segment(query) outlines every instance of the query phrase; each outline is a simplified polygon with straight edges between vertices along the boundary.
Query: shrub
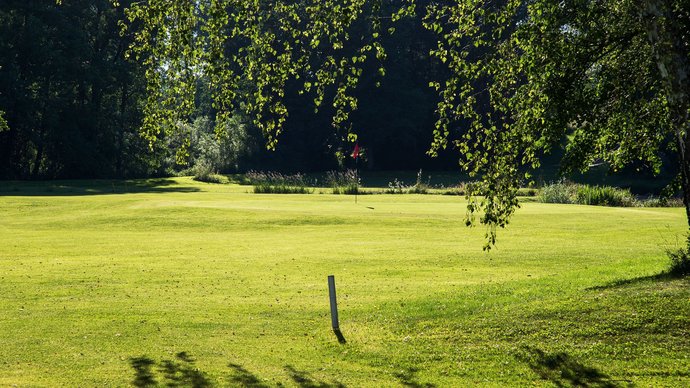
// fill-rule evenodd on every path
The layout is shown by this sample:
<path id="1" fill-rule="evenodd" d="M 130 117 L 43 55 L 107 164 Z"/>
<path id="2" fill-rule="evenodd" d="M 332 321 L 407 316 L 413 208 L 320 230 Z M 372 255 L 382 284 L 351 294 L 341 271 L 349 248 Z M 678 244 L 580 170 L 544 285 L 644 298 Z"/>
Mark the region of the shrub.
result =
<path id="1" fill-rule="evenodd" d="M 538 193 L 537 189 L 533 188 L 520 188 L 517 195 L 520 196 L 526 196 L 533 197 L 537 195 Z"/>
<path id="2" fill-rule="evenodd" d="M 174 135 L 166 138 L 167 157 L 165 163 L 171 171 L 180 170 L 179 175 L 194 175 L 187 172 L 200 163 L 209 163 L 214 171 L 224 171 L 239 170 L 241 165 L 251 158 L 254 152 L 260 149 L 260 139 L 255 136 L 249 119 L 243 112 L 239 111 L 234 113 L 230 119 L 220 122 L 216 122 L 206 117 L 199 117 L 192 122 L 178 122 L 179 131 Z M 186 145 L 187 155 L 181 160 L 175 157 L 175 151 L 182 145 Z M 184 168 L 188 166 L 192 166 L 186 172 Z"/>
<path id="3" fill-rule="evenodd" d="M 409 194 L 427 194 L 428 192 L 428 188 L 424 186 L 420 186 L 416 185 L 409 188 L 408 191 Z"/>
<path id="4" fill-rule="evenodd" d="M 546 186 L 542 188 L 540 198 L 542 202 L 550 203 L 574 204 L 608 206 L 627 207 L 638 206 L 639 203 L 634 196 L 628 189 L 624 189 L 608 186 L 593 186 L 576 184 L 565 181 L 560 181 Z"/>
<path id="5" fill-rule="evenodd" d="M 562 180 L 558 182 L 550 184 L 542 188 L 540 198 L 541 202 L 548 203 L 555 203 L 568 204 L 575 203 L 577 195 L 577 185 Z"/>
<path id="6" fill-rule="evenodd" d="M 411 186 L 406 186 L 403 181 L 401 181 L 396 178 L 392 181 L 388 183 L 388 188 L 384 190 L 384 193 L 389 194 L 427 194 L 430 188 L 429 181 L 425 182 L 422 181 L 422 170 L 420 169 L 417 174 L 417 178 L 415 184 Z"/>
<path id="7" fill-rule="evenodd" d="M 466 195 L 464 191 L 457 187 L 453 187 L 455 188 L 443 188 L 442 195 L 457 196 L 462 196 Z"/>
<path id="8" fill-rule="evenodd" d="M 465 196 L 471 191 L 472 187 L 477 182 L 460 182 L 454 187 L 449 188 L 445 189 L 442 193 L 444 195 L 452 195 Z"/>
<path id="9" fill-rule="evenodd" d="M 650 197 L 645 199 L 641 200 L 641 205 L 645 207 L 682 207 L 684 206 L 683 202 L 681 198 L 652 197 Z"/>
<path id="10" fill-rule="evenodd" d="M 309 194 L 310 190 L 305 187 L 300 187 L 280 185 L 269 185 L 264 184 L 260 185 L 254 185 L 254 193 L 259 194 Z"/>
<path id="11" fill-rule="evenodd" d="M 208 176 L 207 175 L 207 180 L 203 181 L 209 183 L 224 184 L 229 183 L 229 180 L 224 176 L 220 174 L 212 174 Z"/>
<path id="12" fill-rule="evenodd" d="M 192 167 L 190 172 L 193 174 L 193 179 L 197 181 L 222 184 L 228 182 L 228 179 L 225 177 L 216 173 L 212 168 L 211 164 L 204 161 L 199 161 Z"/>
<path id="13" fill-rule="evenodd" d="M 426 183 L 422 182 L 422 172 L 421 168 L 418 172 L 416 181 L 415 185 L 409 188 L 408 193 L 415 194 L 428 194 L 429 184 L 430 177 L 429 179 Z"/>
<path id="14" fill-rule="evenodd" d="M 667 254 L 670 260 L 670 266 L 668 272 L 671 276 L 684 277 L 690 275 L 690 253 L 687 247 L 686 248 L 680 249 L 673 251 L 667 251 Z"/>
<path id="15" fill-rule="evenodd" d="M 300 174 L 288 175 L 275 172 L 271 172 L 249 171 L 245 177 L 254 187 L 254 193 L 263 194 L 306 194 L 310 193 L 304 175 Z"/>
<path id="16" fill-rule="evenodd" d="M 388 183 L 388 189 L 387 189 L 383 191 L 387 194 L 404 194 L 404 191 L 405 187 L 403 182 L 398 180 L 399 179 L 395 178 L 394 181 Z"/>
<path id="17" fill-rule="evenodd" d="M 351 195 L 358 194 L 360 182 L 358 175 L 355 170 L 350 169 L 342 172 L 332 171 L 327 172 L 326 177 L 326 183 L 332 188 L 333 194 L 347 194 Z"/>
<path id="18" fill-rule="evenodd" d="M 607 186 L 598 186 L 578 185 L 577 188 L 576 203 L 586 205 L 614 206 L 619 207 L 629 207 L 636 206 L 638 202 L 628 189 L 624 189 Z"/>

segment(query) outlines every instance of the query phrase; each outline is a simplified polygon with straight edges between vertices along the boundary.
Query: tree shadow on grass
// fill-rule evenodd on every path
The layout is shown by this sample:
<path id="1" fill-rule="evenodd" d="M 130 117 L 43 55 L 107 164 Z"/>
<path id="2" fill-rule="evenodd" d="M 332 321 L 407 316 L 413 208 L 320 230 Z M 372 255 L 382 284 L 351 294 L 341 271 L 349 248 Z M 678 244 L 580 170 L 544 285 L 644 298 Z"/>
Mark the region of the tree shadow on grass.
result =
<path id="1" fill-rule="evenodd" d="M 264 383 L 255 375 L 240 365 L 234 363 L 230 363 L 229 366 L 233 371 L 232 376 L 229 377 L 229 381 L 235 386 L 238 386 L 250 388 L 270 388 L 270 386 Z"/>
<path id="2" fill-rule="evenodd" d="M 420 383 L 417 379 L 416 375 L 419 370 L 418 368 L 411 368 L 399 373 L 395 373 L 394 375 L 404 387 L 417 388 L 435 388 L 436 385 L 429 383 Z"/>
<path id="3" fill-rule="evenodd" d="M 158 178 L 156 179 L 124 180 L 84 180 L 62 181 L 35 181 L 30 182 L 8 181 L 0 182 L 0 196 L 80 196 L 123 194 L 132 193 L 156 193 L 177 192 L 184 193 L 199 192 L 200 188 L 181 185 L 172 179 Z"/>
<path id="4" fill-rule="evenodd" d="M 566 353 L 563 352 L 548 354 L 539 349 L 525 348 L 523 353 L 517 356 L 519 360 L 527 363 L 531 369 L 543 379 L 548 380 L 558 387 L 581 387 L 614 388 L 633 387 L 632 382 L 623 380 L 616 380 L 612 379 L 607 375 L 595 368 L 587 366 L 579 362 Z"/>
<path id="5" fill-rule="evenodd" d="M 345 388 L 345 385 L 337 381 L 333 383 L 329 383 L 317 380 L 313 377 L 307 372 L 298 370 L 290 365 L 286 365 L 285 368 L 288 373 L 290 377 L 299 387 L 304 388 Z"/>
<path id="6" fill-rule="evenodd" d="M 206 374 L 198 369 L 195 365 L 195 360 L 184 351 L 175 355 L 175 360 L 164 360 L 159 363 L 145 356 L 130 358 L 130 365 L 134 370 L 135 375 L 132 384 L 136 387 L 156 387 L 160 386 L 175 387 L 210 388 L 219 385 L 213 383 Z M 237 363 L 229 363 L 231 372 L 227 379 L 230 387 L 265 388 L 270 388 L 274 386 L 281 387 L 285 385 L 279 382 L 274 385 L 267 384 L 258 376 Z M 302 388 L 345 388 L 345 385 L 337 381 L 330 383 L 316 379 L 308 372 L 299 370 L 287 364 L 285 369 L 294 384 Z M 414 387 L 433 387 L 430 385 L 406 385 Z"/>
<path id="7" fill-rule="evenodd" d="M 629 279 L 622 279 L 607 283 L 607 284 L 585 288 L 587 289 L 584 290 L 591 291 L 603 290 L 619 288 L 627 286 L 645 282 L 660 281 L 667 281 L 684 278 L 681 276 L 676 276 L 668 272 L 664 272 L 654 275 L 645 276 Z"/>
<path id="8" fill-rule="evenodd" d="M 212 385 L 206 374 L 198 370 L 194 364 L 195 361 L 185 352 L 181 352 L 176 355 L 175 360 L 163 360 L 158 364 L 151 359 L 144 356 L 130 359 L 130 364 L 135 371 L 135 378 L 131 383 L 137 387 L 151 387 L 158 386 L 159 382 L 156 379 L 156 373 L 154 373 L 154 367 L 163 375 L 161 383 L 165 383 L 167 387 L 185 387 L 202 388 L 211 387 Z"/>
<path id="9" fill-rule="evenodd" d="M 130 359 L 130 364 L 135 371 L 135 378 L 132 382 L 133 385 L 137 387 L 152 387 L 158 385 L 151 367 L 155 366 L 155 362 L 151 359 L 143 356 Z"/>

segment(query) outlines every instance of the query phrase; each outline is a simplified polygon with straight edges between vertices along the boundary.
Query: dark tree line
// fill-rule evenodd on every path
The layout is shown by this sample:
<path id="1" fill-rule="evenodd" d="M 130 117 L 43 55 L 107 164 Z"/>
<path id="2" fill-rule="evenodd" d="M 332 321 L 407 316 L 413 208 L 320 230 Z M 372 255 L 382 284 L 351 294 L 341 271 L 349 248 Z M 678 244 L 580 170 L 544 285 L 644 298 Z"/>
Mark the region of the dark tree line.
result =
<path id="1" fill-rule="evenodd" d="M 113 8 L 109 1 L 71 1 L 59 6 L 47 1 L 21 1 L 7 0 L 0 7 L 0 109 L 5 111 L 9 129 L 0 134 L 0 177 L 11 178 L 94 177 L 139 175 L 151 173 L 145 146 L 136 133 L 140 115 L 139 101 L 142 95 L 142 73 L 137 65 L 124 59 L 124 53 L 130 43 L 129 36 L 120 36 L 118 22 L 122 17 L 122 8 Z"/>
<path id="2" fill-rule="evenodd" d="M 239 112 L 234 118 L 229 138 L 214 145 L 213 122 L 215 112 L 203 85 L 197 91 L 197 109 L 189 123 L 179 123 L 193 133 L 192 144 L 186 166 L 177 164 L 174 153 L 180 139 L 169 137 L 151 145 L 139 135 L 145 98 L 144 67 L 124 54 L 132 42 L 131 29 L 123 35 L 119 23 L 131 1 L 123 1 L 115 8 L 109 0 L 74 0 L 61 2 L 7 0 L 0 3 L 0 112 L 8 127 L 0 126 L 0 179 L 88 178 L 160 176 L 186 168 L 203 159 L 209 159 L 216 169 L 226 172 L 251 169 L 273 169 L 289 171 L 320 171 L 339 168 L 336 152 L 347 155 L 350 145 L 334 137 L 331 123 L 332 109 L 324 106 L 316 115 L 313 97 L 299 94 L 297 85 L 288 85 L 285 102 L 290 112 L 283 135 L 275 151 L 267 151 L 261 131 Z M 398 22 L 396 34 L 383 39 L 388 55 L 385 61 L 386 76 L 382 78 L 371 64 L 355 93 L 360 100 L 359 108 L 351 118 L 365 152 L 364 168 L 381 169 L 453 168 L 457 165 L 452 155 L 433 160 L 425 154 L 431 144 L 436 94 L 427 84 L 442 71 L 437 62 L 429 58 L 429 51 L 435 43 L 435 37 L 423 28 L 418 17 Z"/>
<path id="3" fill-rule="evenodd" d="M 352 92 L 359 100 L 358 109 L 350 115 L 353 131 L 357 132 L 359 145 L 364 149 L 364 159 L 360 167 L 377 170 L 442 169 L 457 169 L 457 157 L 450 152 L 442 154 L 440 158 L 432 158 L 426 155 L 432 141 L 437 95 L 428 83 L 444 74 L 440 62 L 429 57 L 429 51 L 436 43 L 436 37 L 422 26 L 421 17 L 405 18 L 395 24 L 396 32 L 392 35 L 383 34 L 381 42 L 386 51 L 387 58 L 382 63 L 386 75 L 379 74 L 379 64 L 375 61 L 370 61 L 365 64 L 359 86 Z M 334 153 L 339 151 L 346 156 L 352 151 L 352 144 L 342 140 L 332 128 L 331 121 L 335 109 L 324 104 L 315 115 L 313 95 L 298 95 L 299 85 L 288 85 L 286 92 L 286 105 L 290 114 L 276 151 L 262 155 L 274 165 L 283 164 L 294 158 L 294 168 L 302 171 L 339 168 Z M 358 26 L 361 30 L 367 27 Z"/>

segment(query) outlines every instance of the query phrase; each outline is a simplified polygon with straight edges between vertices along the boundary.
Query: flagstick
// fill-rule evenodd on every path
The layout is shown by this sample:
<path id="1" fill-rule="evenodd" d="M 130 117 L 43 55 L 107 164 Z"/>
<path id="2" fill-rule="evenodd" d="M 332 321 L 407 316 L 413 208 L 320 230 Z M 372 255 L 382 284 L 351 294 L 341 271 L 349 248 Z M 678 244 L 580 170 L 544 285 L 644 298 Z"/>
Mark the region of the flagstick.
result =
<path id="1" fill-rule="evenodd" d="M 355 157 L 356 165 L 356 183 L 355 200 L 356 205 L 357 203 L 358 193 L 359 187 L 358 168 L 358 154 L 356 158 Z"/>
<path id="2" fill-rule="evenodd" d="M 351 156 L 355 159 L 356 166 L 355 171 L 355 178 L 356 182 L 355 191 L 355 202 L 357 205 L 357 200 L 359 188 L 359 181 L 358 168 L 359 148 L 358 141 L 355 145 L 353 152 Z"/>

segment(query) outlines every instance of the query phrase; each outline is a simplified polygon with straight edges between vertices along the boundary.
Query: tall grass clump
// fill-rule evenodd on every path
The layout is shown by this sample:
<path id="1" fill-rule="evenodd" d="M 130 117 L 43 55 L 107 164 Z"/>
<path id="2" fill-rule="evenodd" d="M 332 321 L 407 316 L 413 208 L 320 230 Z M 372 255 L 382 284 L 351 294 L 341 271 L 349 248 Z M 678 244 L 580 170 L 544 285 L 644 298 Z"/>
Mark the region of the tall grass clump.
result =
<path id="1" fill-rule="evenodd" d="M 690 236 L 688 236 L 687 244 L 685 248 L 683 248 L 676 250 L 668 250 L 667 254 L 670 260 L 670 266 L 668 272 L 669 275 L 676 277 L 681 277 L 690 276 Z"/>
<path id="2" fill-rule="evenodd" d="M 452 195 L 465 196 L 472 191 L 472 187 L 478 183 L 476 182 L 459 182 L 458 184 L 452 187 L 442 188 L 443 191 L 441 193 L 444 195 Z"/>
<path id="3" fill-rule="evenodd" d="M 353 195 L 359 193 L 360 180 L 358 175 L 355 170 L 350 169 L 345 171 L 330 171 L 326 173 L 326 182 L 328 186 L 332 188 L 333 194 L 342 194 Z"/>
<path id="4" fill-rule="evenodd" d="M 608 186 L 592 186 L 572 183 L 565 181 L 560 181 L 548 185 L 542 188 L 540 198 L 542 202 L 549 203 L 572 204 L 624 207 L 638 206 L 639 203 L 629 189 L 624 189 Z"/>
<path id="5" fill-rule="evenodd" d="M 518 196 L 527 197 L 535 197 L 540 192 L 536 189 L 531 187 L 526 187 L 528 188 L 522 188 L 518 189 L 518 193 L 517 194 Z"/>
<path id="6" fill-rule="evenodd" d="M 576 203 L 586 205 L 612 206 L 617 207 L 630 207 L 637 206 L 638 202 L 629 189 L 624 189 L 608 186 L 600 186 L 578 185 Z"/>
<path id="7" fill-rule="evenodd" d="M 541 202 L 548 203 L 571 204 L 576 203 L 577 193 L 577 185 L 563 180 L 545 186 L 542 188 L 540 198 Z"/>
<path id="8" fill-rule="evenodd" d="M 384 193 L 389 194 L 428 194 L 431 187 L 429 182 L 430 180 L 430 176 L 425 183 L 422 179 L 422 170 L 420 169 L 417 174 L 416 181 L 414 185 L 408 186 L 402 181 L 396 178 L 388 183 L 388 188 L 384 190 Z"/>
<path id="9" fill-rule="evenodd" d="M 668 254 L 670 261 L 669 274 L 673 276 L 680 277 L 684 277 L 690 275 L 690 254 L 687 249 L 681 249 L 674 251 L 669 251 Z"/>
<path id="10" fill-rule="evenodd" d="M 415 185 L 409 188 L 408 192 L 412 194 L 427 194 L 430 187 L 429 180 L 430 182 L 430 176 L 426 183 L 422 181 L 422 170 L 420 169 L 417 174 L 416 182 Z"/>
<path id="11" fill-rule="evenodd" d="M 396 178 L 394 180 L 388 183 L 388 188 L 384 190 L 384 193 L 389 194 L 404 194 L 406 188 L 404 183 Z"/>
<path id="12" fill-rule="evenodd" d="M 681 198 L 676 198 L 672 197 L 670 198 L 662 196 L 658 197 L 651 197 L 645 198 L 640 201 L 643 207 L 684 207 L 684 204 Z"/>
<path id="13" fill-rule="evenodd" d="M 246 178 L 254 188 L 254 193 L 263 194 L 306 194 L 310 193 L 305 176 L 301 174 L 296 174 L 290 175 L 273 172 L 250 171 L 246 174 Z"/>

